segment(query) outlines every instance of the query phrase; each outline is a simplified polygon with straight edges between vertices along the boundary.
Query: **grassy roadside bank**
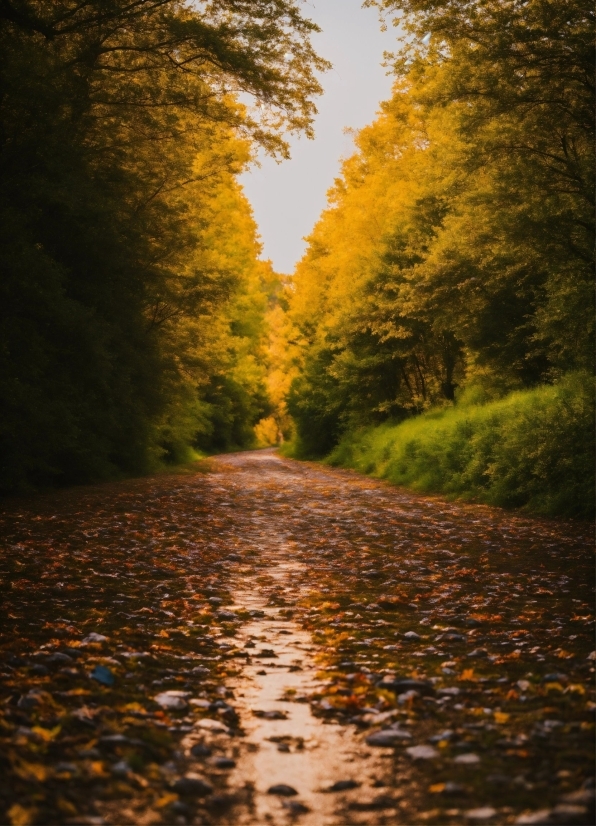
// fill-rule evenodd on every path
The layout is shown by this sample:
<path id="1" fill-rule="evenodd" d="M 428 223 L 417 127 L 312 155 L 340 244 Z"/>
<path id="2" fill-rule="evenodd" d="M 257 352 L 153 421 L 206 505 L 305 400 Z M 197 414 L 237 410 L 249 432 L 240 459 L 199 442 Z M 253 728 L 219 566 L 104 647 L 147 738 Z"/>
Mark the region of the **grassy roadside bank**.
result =
<path id="1" fill-rule="evenodd" d="M 591 377 L 573 373 L 556 385 L 515 392 L 499 400 L 480 403 L 464 399 L 456 406 L 432 411 L 406 421 L 348 431 L 325 461 L 332 465 L 346 467 L 422 492 L 443 493 L 450 497 L 507 507 L 519 507 L 533 514 L 588 519 L 594 517 L 594 393 Z"/>

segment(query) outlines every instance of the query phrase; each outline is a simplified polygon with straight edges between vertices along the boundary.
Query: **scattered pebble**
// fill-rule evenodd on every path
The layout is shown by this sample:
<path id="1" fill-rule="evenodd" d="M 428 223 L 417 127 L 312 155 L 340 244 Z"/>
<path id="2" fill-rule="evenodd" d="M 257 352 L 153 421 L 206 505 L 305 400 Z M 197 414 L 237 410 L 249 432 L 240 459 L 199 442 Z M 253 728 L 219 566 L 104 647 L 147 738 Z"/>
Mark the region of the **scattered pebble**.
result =
<path id="1" fill-rule="evenodd" d="M 285 797 L 297 795 L 299 793 L 293 787 L 288 785 L 282 784 L 277 784 L 270 787 L 269 788 L 267 793 L 273 795 L 283 796 Z"/>
<path id="2" fill-rule="evenodd" d="M 438 758 L 441 754 L 434 747 L 426 745 L 419 745 L 406 748 L 406 753 L 414 760 L 430 760 Z"/>
<path id="3" fill-rule="evenodd" d="M 203 778 L 197 774 L 193 773 L 188 773 L 175 781 L 172 785 L 172 789 L 176 792 L 182 795 L 187 796 L 205 797 L 213 792 L 213 787 Z"/>
<path id="4" fill-rule="evenodd" d="M 473 753 L 465 753 L 456 756 L 453 760 L 454 763 L 461 765 L 475 765 L 481 763 L 480 758 L 477 754 Z"/>
<path id="5" fill-rule="evenodd" d="M 465 813 L 465 819 L 473 823 L 483 823 L 489 821 L 497 814 L 497 810 L 490 806 L 485 806 L 468 810 Z"/>
<path id="6" fill-rule="evenodd" d="M 357 788 L 361 785 L 359 782 L 352 779 L 346 779 L 337 781 L 330 786 L 326 791 L 331 792 L 336 792 L 349 790 Z"/>
<path id="7" fill-rule="evenodd" d="M 386 729 L 374 733 L 366 737 L 365 741 L 369 746 L 382 747 L 390 747 L 405 741 L 408 741 L 412 739 L 412 735 L 409 731 L 398 729 Z"/>

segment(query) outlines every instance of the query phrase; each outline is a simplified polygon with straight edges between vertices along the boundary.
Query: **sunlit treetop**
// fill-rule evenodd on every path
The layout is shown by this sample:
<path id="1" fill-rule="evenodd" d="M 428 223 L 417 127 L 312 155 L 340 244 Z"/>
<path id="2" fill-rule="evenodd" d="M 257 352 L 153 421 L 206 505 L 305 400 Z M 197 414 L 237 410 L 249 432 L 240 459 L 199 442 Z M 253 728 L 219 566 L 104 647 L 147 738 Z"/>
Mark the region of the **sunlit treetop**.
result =
<path id="1" fill-rule="evenodd" d="M 195 3 L 178 0 L 4 0 L 0 5 L 0 19 L 5 37 L 26 37 L 42 40 L 47 52 L 50 45 L 53 58 L 92 83 L 94 77 L 101 77 L 101 94 L 96 103 L 116 107 L 186 107 L 203 115 L 235 123 L 270 151 L 287 155 L 287 145 L 282 136 L 285 131 L 304 131 L 312 137 L 312 120 L 317 111 L 312 99 L 323 91 L 315 75 L 331 66 L 314 52 L 309 37 L 320 29 L 301 14 L 300 3 L 289 0 L 213 0 Z M 225 104 L 230 94 L 249 94 L 256 103 L 249 113 Z"/>

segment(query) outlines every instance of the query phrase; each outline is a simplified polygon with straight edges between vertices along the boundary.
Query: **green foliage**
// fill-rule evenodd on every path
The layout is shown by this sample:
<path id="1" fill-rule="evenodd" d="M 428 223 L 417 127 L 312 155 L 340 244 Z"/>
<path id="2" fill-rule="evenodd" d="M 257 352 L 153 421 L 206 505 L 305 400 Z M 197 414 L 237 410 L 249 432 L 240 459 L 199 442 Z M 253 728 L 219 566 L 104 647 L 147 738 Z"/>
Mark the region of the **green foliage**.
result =
<path id="1" fill-rule="evenodd" d="M 464 400 L 452 407 L 426 413 L 398 424 L 386 423 L 378 427 L 352 431 L 345 435 L 329 457 L 330 463 L 350 467 L 423 492 L 439 492 L 454 497 L 493 505 L 521 507 L 533 513 L 544 515 L 589 518 L 594 515 L 594 384 L 589 374 L 576 372 L 556 385 L 515 392 L 500 400 L 477 404 Z"/>

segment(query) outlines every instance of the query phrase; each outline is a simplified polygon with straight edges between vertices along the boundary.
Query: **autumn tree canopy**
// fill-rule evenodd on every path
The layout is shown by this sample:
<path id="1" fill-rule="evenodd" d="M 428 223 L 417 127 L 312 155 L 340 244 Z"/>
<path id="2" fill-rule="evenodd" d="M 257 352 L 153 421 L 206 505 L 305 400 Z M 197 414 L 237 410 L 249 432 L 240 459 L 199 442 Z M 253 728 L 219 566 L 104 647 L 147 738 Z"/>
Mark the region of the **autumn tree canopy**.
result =
<path id="1" fill-rule="evenodd" d="M 556 381 L 569 371 L 591 370 L 593 354 L 594 16 L 591 5 L 582 0 L 561 3 L 544 0 L 437 2 L 426 0 L 371 2 L 380 7 L 388 25 L 395 14 L 405 32 L 398 53 L 387 57 L 397 73 L 392 98 L 382 105 L 377 121 L 357 134 L 355 155 L 346 160 L 296 273 L 290 309 L 288 340 L 296 343 L 289 357 L 297 374 L 288 399 L 307 453 L 328 452 L 346 427 L 403 417 L 453 400 L 463 387 L 479 382 L 489 394 Z"/>
<path id="2" fill-rule="evenodd" d="M 89 479 L 147 468 L 158 456 L 175 456 L 184 445 L 240 443 L 267 406 L 258 364 L 271 273 L 257 259 L 260 249 L 250 209 L 235 180 L 258 145 L 281 156 L 287 155 L 286 131 L 310 131 L 320 86 L 314 74 L 327 66 L 314 52 L 308 38 L 317 29 L 291 0 L 215 0 L 199 3 L 170 0 L 2 0 L 0 7 L 0 69 L 3 93 L 0 109 L 0 257 L 3 274 L 0 328 L 2 420 L 0 436 L 3 488 Z"/>

